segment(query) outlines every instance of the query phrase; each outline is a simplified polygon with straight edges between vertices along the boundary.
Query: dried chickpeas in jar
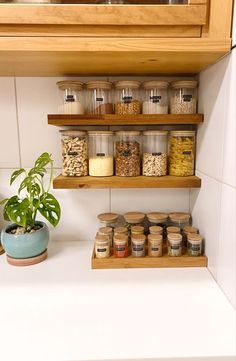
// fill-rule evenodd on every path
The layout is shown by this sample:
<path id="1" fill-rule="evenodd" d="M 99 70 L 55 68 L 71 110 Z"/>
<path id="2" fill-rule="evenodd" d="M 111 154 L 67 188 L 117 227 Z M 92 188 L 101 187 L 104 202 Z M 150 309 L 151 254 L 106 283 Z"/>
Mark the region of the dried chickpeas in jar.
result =
<path id="1" fill-rule="evenodd" d="M 141 112 L 141 107 L 140 94 L 139 90 L 141 82 L 137 81 L 125 80 L 123 81 L 117 81 L 115 84 L 115 113 L 120 115 L 135 114 L 140 114 Z"/>
<path id="2" fill-rule="evenodd" d="M 195 151 L 195 131 L 171 131 L 169 139 L 169 175 L 176 176 L 190 176 L 194 175 Z"/>
<path id="3" fill-rule="evenodd" d="M 175 81 L 171 83 L 170 107 L 170 112 L 173 114 L 192 114 L 196 113 L 197 109 L 197 81 L 191 80 L 185 80 L 183 81 Z"/>
<path id="4" fill-rule="evenodd" d="M 143 176 L 165 176 L 167 173 L 167 137 L 168 131 L 150 130 L 152 131 L 144 131 L 143 134 Z"/>
<path id="5" fill-rule="evenodd" d="M 154 234 L 149 234 L 148 237 L 148 256 L 153 257 L 161 257 L 162 255 L 162 244 L 163 240 L 162 235 Z"/>

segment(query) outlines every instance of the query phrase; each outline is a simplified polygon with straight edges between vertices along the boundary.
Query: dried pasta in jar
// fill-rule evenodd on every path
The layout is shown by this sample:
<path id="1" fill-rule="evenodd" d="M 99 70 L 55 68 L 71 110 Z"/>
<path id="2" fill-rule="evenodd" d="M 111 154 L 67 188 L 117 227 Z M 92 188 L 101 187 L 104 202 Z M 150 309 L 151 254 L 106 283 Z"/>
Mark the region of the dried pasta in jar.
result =
<path id="1" fill-rule="evenodd" d="M 176 176 L 190 176 L 194 175 L 195 150 L 195 131 L 170 131 L 169 146 L 169 175 Z"/>

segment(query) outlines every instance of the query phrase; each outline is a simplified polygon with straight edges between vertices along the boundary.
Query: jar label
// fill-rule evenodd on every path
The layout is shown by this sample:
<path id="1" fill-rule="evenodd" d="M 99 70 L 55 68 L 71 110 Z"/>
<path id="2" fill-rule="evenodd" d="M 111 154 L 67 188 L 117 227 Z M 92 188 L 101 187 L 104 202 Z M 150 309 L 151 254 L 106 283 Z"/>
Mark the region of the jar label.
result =
<path id="1" fill-rule="evenodd" d="M 159 103 L 162 97 L 160 96 L 150 96 L 150 100 L 154 103 Z"/>
<path id="2" fill-rule="evenodd" d="M 75 96 L 73 95 L 66 95 L 65 100 L 65 102 L 75 102 Z"/>
<path id="3" fill-rule="evenodd" d="M 97 248 L 97 252 L 106 252 L 107 249 L 105 248 Z"/>
<path id="4" fill-rule="evenodd" d="M 124 102 L 125 103 L 131 103 L 132 101 L 132 96 L 123 96 L 122 99 Z"/>
<path id="5" fill-rule="evenodd" d="M 116 246 L 116 251 L 119 252 L 123 252 L 127 249 L 126 248 L 125 246 L 118 246 L 120 245 Z"/>
<path id="6" fill-rule="evenodd" d="M 171 249 L 174 250 L 179 250 L 180 249 L 180 245 L 171 245 Z"/>
<path id="7" fill-rule="evenodd" d="M 184 102 L 188 102 L 192 101 L 192 95 L 188 94 L 184 94 L 183 96 L 182 94 L 182 98 Z"/>
<path id="8" fill-rule="evenodd" d="M 131 156 L 131 150 L 126 150 L 128 151 L 123 151 L 121 154 L 121 156 L 127 157 Z"/>
<path id="9" fill-rule="evenodd" d="M 159 156 L 163 153 L 160 152 L 156 152 L 158 153 L 152 153 L 152 156 Z"/>
<path id="10" fill-rule="evenodd" d="M 79 153 L 75 151 L 68 151 L 68 155 L 77 156 Z"/>
<path id="11" fill-rule="evenodd" d="M 96 101 L 99 102 L 103 102 L 104 98 L 102 97 L 96 97 Z"/>
<path id="12" fill-rule="evenodd" d="M 152 247 L 151 250 L 151 251 L 156 252 L 160 251 L 158 250 L 160 249 L 156 247 Z"/>
<path id="13" fill-rule="evenodd" d="M 133 251 L 139 252 L 137 251 L 143 251 L 144 247 L 141 245 L 133 245 Z"/>
<path id="14" fill-rule="evenodd" d="M 96 156 L 100 157 L 104 157 L 105 155 L 105 153 L 96 153 Z"/>
<path id="15" fill-rule="evenodd" d="M 186 155 L 191 155 L 193 153 L 190 151 L 183 151 L 183 153 L 181 154 Z"/>
<path id="16" fill-rule="evenodd" d="M 191 248 L 191 250 L 197 252 L 195 251 L 200 251 L 201 249 L 200 245 L 193 245 L 192 243 Z"/>

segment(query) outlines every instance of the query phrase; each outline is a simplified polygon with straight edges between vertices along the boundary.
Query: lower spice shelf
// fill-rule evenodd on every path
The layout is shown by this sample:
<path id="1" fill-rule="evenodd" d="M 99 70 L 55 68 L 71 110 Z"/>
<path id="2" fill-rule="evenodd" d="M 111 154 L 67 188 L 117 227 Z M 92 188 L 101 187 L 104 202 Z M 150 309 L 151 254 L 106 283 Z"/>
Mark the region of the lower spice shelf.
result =
<path id="1" fill-rule="evenodd" d="M 192 257 L 185 253 L 185 254 L 179 257 L 174 257 L 168 256 L 165 250 L 162 257 L 151 257 L 147 256 L 143 257 L 132 257 L 131 255 L 125 258 L 118 258 L 112 255 L 108 258 L 96 258 L 95 254 L 95 250 L 93 250 L 91 261 L 91 265 L 92 269 L 111 269 L 134 268 L 159 268 L 194 267 L 206 267 L 208 260 L 206 256 Z"/>
<path id="2" fill-rule="evenodd" d="M 201 188 L 201 180 L 198 176 L 178 177 L 173 176 L 153 177 L 142 176 L 136 177 L 120 177 L 116 176 L 106 177 L 93 177 L 89 176 L 81 177 L 68 177 L 60 175 L 54 179 L 53 184 L 54 189 L 75 189 L 108 188 Z"/>

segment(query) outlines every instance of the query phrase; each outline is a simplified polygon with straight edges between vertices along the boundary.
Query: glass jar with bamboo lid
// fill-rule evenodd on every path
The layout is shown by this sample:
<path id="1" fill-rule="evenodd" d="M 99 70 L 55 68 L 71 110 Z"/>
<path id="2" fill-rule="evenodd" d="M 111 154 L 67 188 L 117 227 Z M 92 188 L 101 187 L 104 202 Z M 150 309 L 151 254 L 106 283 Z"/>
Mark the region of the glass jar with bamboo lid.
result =
<path id="1" fill-rule="evenodd" d="M 130 114 L 132 115 L 141 113 L 141 109 L 140 92 L 139 90 L 141 83 L 140 81 L 130 80 L 124 80 L 122 81 L 117 81 L 115 84 L 115 113 L 121 115 L 126 115 Z"/>
<path id="2" fill-rule="evenodd" d="M 163 238 L 162 235 L 158 234 L 149 234 L 148 237 L 148 256 L 153 257 L 161 257 L 162 255 L 163 242 Z"/>
<path id="3" fill-rule="evenodd" d="M 108 81 L 90 81 L 86 83 L 86 103 L 87 113 L 90 114 L 98 114 L 96 115 L 105 114 L 112 114 L 113 112 L 113 106 L 111 97 L 112 97 L 111 93 L 112 89 L 112 83 Z"/>
<path id="4" fill-rule="evenodd" d="M 118 216 L 119 218 L 118 214 L 114 213 L 101 213 L 103 214 L 99 214 L 97 217 L 100 223 L 100 227 L 108 227 L 115 228 L 117 226 Z"/>
<path id="5" fill-rule="evenodd" d="M 142 113 L 145 114 L 167 114 L 168 112 L 168 94 L 167 90 L 169 85 L 169 83 L 165 81 L 152 80 L 154 81 L 147 81 L 143 82 L 142 86 L 143 88 L 143 96 Z"/>

